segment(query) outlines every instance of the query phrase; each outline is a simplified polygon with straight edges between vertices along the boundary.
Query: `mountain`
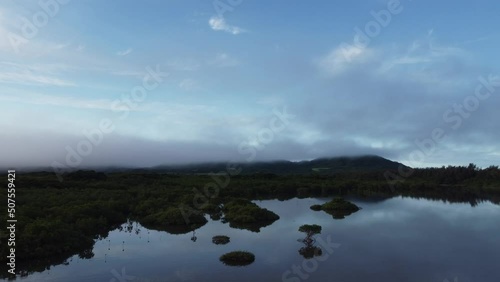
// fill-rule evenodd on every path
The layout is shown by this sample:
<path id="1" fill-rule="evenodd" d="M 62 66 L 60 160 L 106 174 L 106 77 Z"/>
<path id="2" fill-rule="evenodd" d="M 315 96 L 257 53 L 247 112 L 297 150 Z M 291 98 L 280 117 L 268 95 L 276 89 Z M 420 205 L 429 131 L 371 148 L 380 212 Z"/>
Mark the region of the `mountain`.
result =
<path id="1" fill-rule="evenodd" d="M 308 174 L 312 173 L 329 174 L 337 172 L 356 171 L 394 170 L 403 164 L 392 161 L 379 156 L 370 156 L 322 158 L 307 161 L 294 162 L 288 161 L 253 162 L 247 163 L 231 163 L 231 167 L 240 167 L 242 170 L 241 174 L 267 173 L 280 174 Z M 210 173 L 215 173 L 227 170 L 227 163 L 219 162 L 217 163 L 189 164 L 190 165 L 163 165 L 143 170 L 165 173 L 201 174 Z"/>

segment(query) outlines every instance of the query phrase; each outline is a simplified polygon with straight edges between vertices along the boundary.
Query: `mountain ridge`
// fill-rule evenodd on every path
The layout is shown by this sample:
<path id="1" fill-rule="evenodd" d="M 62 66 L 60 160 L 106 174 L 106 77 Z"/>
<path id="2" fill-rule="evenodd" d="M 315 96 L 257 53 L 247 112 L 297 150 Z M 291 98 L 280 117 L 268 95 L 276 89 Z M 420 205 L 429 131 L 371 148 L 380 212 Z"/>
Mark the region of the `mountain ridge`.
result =
<path id="1" fill-rule="evenodd" d="M 243 174 L 263 173 L 284 174 L 308 174 L 313 173 L 326 174 L 338 172 L 357 171 L 393 170 L 405 165 L 376 155 L 365 155 L 363 156 L 352 156 L 324 157 L 311 160 L 297 161 L 298 162 L 283 160 L 269 161 L 249 162 L 245 163 L 241 162 L 214 162 L 193 164 L 177 165 L 162 165 L 153 167 L 146 169 L 136 169 L 136 171 L 141 171 L 145 170 L 150 171 L 166 173 L 178 173 L 199 174 L 214 173 L 220 171 L 226 171 L 229 163 L 232 168 L 241 168 Z"/>

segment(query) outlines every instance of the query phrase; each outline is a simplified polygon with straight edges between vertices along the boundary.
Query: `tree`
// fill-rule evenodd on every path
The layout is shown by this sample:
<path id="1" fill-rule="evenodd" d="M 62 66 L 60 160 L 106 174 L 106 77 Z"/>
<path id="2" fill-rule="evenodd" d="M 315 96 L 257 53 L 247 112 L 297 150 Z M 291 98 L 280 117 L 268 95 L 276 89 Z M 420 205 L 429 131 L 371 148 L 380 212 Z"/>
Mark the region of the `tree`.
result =
<path id="1" fill-rule="evenodd" d="M 318 225 L 315 224 L 311 225 L 306 224 L 299 227 L 299 231 L 302 232 L 306 233 L 306 237 L 303 241 L 307 243 L 311 243 L 315 240 L 311 237 L 313 236 L 321 233 L 322 227 Z"/>

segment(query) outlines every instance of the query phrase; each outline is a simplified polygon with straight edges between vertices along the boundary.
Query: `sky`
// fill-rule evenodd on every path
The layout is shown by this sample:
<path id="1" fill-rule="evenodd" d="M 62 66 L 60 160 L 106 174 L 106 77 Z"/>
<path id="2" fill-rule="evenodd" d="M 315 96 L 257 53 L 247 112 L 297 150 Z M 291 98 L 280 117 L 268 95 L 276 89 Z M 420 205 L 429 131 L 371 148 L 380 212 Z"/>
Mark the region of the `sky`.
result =
<path id="1" fill-rule="evenodd" d="M 50 166 L 64 169 L 93 166 L 143 167 L 164 164 L 221 161 L 307 160 L 321 157 L 363 155 L 378 155 L 416 167 L 477 164 L 482 167 L 500 164 L 500 77 L 498 49 L 500 38 L 499 1 L 441 1 L 419 0 L 296 1 L 202 0 L 137 1 L 61 0 L 22 1 L 4 0 L 0 4 L 0 167 Z"/>

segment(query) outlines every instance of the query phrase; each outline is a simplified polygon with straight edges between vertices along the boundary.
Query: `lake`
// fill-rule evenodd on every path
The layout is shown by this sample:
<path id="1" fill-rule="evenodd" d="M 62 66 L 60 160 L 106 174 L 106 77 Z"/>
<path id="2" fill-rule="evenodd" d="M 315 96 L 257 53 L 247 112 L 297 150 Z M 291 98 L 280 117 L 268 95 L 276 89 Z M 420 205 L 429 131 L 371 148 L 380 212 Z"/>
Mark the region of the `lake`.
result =
<path id="1" fill-rule="evenodd" d="M 93 250 L 94 256 L 89 259 L 82 259 L 77 256 L 70 258 L 66 264 L 57 265 L 48 270 L 17 279 L 21 281 L 108 281 L 112 282 L 135 281 L 151 282 L 172 281 L 282 281 L 290 282 L 307 281 L 356 281 L 385 282 L 389 281 L 440 282 L 500 282 L 500 206 L 487 202 L 482 202 L 475 206 L 422 199 L 397 197 L 388 199 L 373 199 L 347 198 L 363 209 L 343 219 L 336 219 L 322 211 L 313 211 L 308 208 L 314 204 L 321 204 L 329 200 L 317 198 L 255 201 L 258 205 L 277 213 L 281 218 L 269 226 L 262 228 L 259 233 L 232 228 L 218 221 L 211 221 L 193 233 L 174 235 L 161 231 L 150 230 L 132 222 L 130 233 L 125 223 L 122 228 L 111 231 L 108 237 L 96 242 Z M 297 229 L 303 224 L 317 224 L 322 226 L 322 233 L 316 236 L 316 246 L 321 248 L 323 254 L 306 260 L 298 251 L 306 245 L 300 240 L 306 236 Z M 218 260 L 222 254 L 236 250 L 246 250 L 255 254 L 255 263 L 242 267 L 226 266 Z M 231 243 L 216 246 L 212 241 L 214 235 L 228 235 Z"/>

